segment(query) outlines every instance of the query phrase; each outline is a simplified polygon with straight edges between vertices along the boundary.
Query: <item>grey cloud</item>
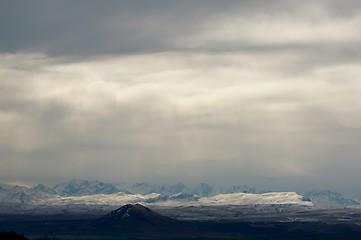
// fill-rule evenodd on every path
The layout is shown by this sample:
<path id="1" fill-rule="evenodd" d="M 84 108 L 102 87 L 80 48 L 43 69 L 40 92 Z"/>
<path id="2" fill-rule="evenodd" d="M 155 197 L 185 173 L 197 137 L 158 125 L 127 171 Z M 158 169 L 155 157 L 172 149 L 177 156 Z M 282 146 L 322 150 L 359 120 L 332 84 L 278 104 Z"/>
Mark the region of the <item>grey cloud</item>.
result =
<path id="1" fill-rule="evenodd" d="M 316 26 L 325 21 L 331 25 L 335 22 L 343 22 L 357 17 L 360 9 L 360 3 L 356 1 L 322 1 L 287 2 L 283 1 L 183 1 L 179 2 L 161 1 L 70 1 L 52 2 L 39 0 L 30 2 L 18 1 L 12 1 L 3 4 L 0 16 L 0 27 L 2 34 L 2 39 L 0 47 L 0 52 L 44 52 L 49 55 L 85 55 L 124 54 L 148 52 L 177 51 L 262 51 L 268 48 L 277 51 L 284 49 L 299 52 L 297 45 L 293 48 L 292 43 L 275 44 L 269 43 L 265 40 L 260 43 L 244 40 L 232 42 L 219 35 L 220 41 L 214 41 L 206 35 L 194 43 L 188 41 L 203 31 L 205 26 L 215 26 L 206 31 L 220 31 L 217 21 L 226 20 L 231 24 L 239 24 L 236 19 L 241 18 L 245 20 L 238 28 L 256 28 L 263 23 L 258 21 L 272 21 L 277 19 L 284 23 L 288 21 L 297 20 L 309 23 Z M 326 40 L 325 44 L 306 42 L 301 47 L 310 47 L 312 51 L 319 48 L 327 51 L 330 47 Z M 344 52 L 343 48 L 349 49 L 342 45 L 335 50 Z M 269 32 L 269 35 L 277 36 L 278 32 Z M 288 28 L 297 28 L 297 24 Z M 247 40 L 247 32 L 242 32 L 245 36 Z"/>
<path id="2" fill-rule="evenodd" d="M 52 55 L 71 55 L 118 54 L 159 51 L 169 50 L 173 48 L 171 40 L 179 35 L 188 34 L 195 30 L 205 17 L 211 17 L 212 13 L 220 11 L 216 8 L 230 8 L 234 1 L 228 1 L 223 4 L 213 1 L 209 1 L 205 4 L 198 1 L 183 1 L 182 3 L 165 1 L 66 1 L 59 2 L 39 1 L 30 2 L 15 1 L 3 4 L 1 12 L 1 25 L 2 37 L 1 52 L 31 51 L 38 52 L 45 52 Z"/>
<path id="3" fill-rule="evenodd" d="M 307 189 L 310 185 L 321 188 L 354 189 L 358 187 L 359 157 L 360 111 L 359 96 L 360 54 L 358 43 L 361 37 L 353 27 L 359 24 L 360 1 L 277 1 L 97 1 L 14 1 L 4 3 L 0 11 L 1 51 L 0 66 L 0 142 L 1 180 L 56 182 L 71 178 L 89 178 L 110 181 L 206 181 L 236 184 L 241 183 L 284 190 Z M 280 27 L 284 32 L 273 32 Z M 303 31 L 298 40 L 298 30 Z M 347 177 L 341 179 L 336 173 Z"/>
<path id="4" fill-rule="evenodd" d="M 113 102 L 101 104 L 106 114 L 100 114 L 96 109 L 84 112 L 60 98 L 52 102 L 39 101 L 35 98 L 25 103 L 23 108 L 12 109 L 18 113 L 25 128 L 15 132 L 16 126 L 10 127 L 14 132 L 9 133 L 26 142 L 25 134 L 33 133 L 23 147 L 13 149 L 2 145 L 2 178 L 18 180 L 37 181 L 51 181 L 55 182 L 74 177 L 104 179 L 110 181 L 128 180 L 177 181 L 206 181 L 222 183 L 246 182 L 261 187 L 268 186 L 277 190 L 290 189 L 295 185 L 305 189 L 312 180 L 322 187 L 332 187 L 331 182 L 339 180 L 328 173 L 341 169 L 340 173 L 349 176 L 346 182 L 338 183 L 338 189 L 357 185 L 357 177 L 351 168 L 358 168 L 357 162 L 360 155 L 357 143 L 359 133 L 355 127 L 342 127 L 333 109 L 328 110 L 306 105 L 293 111 L 277 112 L 266 110 L 265 106 L 271 102 L 269 98 L 252 101 L 232 102 L 228 105 L 212 106 L 207 104 L 189 113 L 181 111 L 164 97 L 150 98 L 146 95 L 142 98 L 123 104 Z M 271 185 L 268 178 L 273 179 L 275 184 Z M 277 102 L 290 100 L 280 98 Z M 22 142 L 14 142 L 16 147 Z M 170 113 L 167 108 L 173 109 Z"/>

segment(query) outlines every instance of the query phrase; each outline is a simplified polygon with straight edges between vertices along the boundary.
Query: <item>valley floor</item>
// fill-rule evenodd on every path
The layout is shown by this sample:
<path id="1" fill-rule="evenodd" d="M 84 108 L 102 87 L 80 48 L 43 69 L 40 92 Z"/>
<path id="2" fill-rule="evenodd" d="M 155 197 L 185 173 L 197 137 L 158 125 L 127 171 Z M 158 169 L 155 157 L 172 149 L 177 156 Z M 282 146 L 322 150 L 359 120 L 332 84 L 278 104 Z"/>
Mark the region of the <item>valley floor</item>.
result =
<path id="1" fill-rule="evenodd" d="M 0 231 L 14 231 L 24 235 L 30 239 L 34 239 L 44 237 L 62 239 L 174 239 L 291 239 L 361 239 L 361 209 L 339 209 L 296 211 L 279 210 L 267 211 L 250 207 L 221 206 L 209 208 L 172 208 L 154 209 L 159 213 L 180 219 L 183 225 L 182 229 L 171 229 L 162 233 L 141 229 L 137 232 L 126 232 L 117 228 L 101 228 L 95 225 L 96 221 L 101 215 L 81 215 L 77 214 L 57 215 L 0 215 Z"/>

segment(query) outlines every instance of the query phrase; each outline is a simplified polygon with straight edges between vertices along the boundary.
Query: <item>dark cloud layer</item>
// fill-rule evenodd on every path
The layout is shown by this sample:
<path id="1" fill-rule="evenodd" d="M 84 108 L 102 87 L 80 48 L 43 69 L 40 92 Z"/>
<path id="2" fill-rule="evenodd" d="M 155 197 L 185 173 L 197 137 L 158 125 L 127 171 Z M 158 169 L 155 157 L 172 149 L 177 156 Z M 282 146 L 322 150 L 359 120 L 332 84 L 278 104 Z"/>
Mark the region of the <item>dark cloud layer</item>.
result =
<path id="1" fill-rule="evenodd" d="M 67 55 L 120 54 L 161 51 L 173 49 L 172 40 L 184 34 L 190 34 L 197 29 L 197 25 L 206 18 L 210 18 L 219 11 L 230 8 L 234 1 L 223 4 L 215 1 L 210 1 L 206 4 L 195 1 L 174 2 L 166 1 L 90 1 L 35 1 L 31 2 L 17 1 L 12 1 L 3 4 L 1 12 L 1 21 L 2 41 L 1 52 L 36 51 L 45 52 L 51 55 Z"/>
<path id="2" fill-rule="evenodd" d="M 266 39 L 248 39 L 247 34 L 269 21 L 280 19 L 280 25 L 294 24 L 294 20 L 308 24 L 315 29 L 325 24 L 330 24 L 332 32 L 332 24 L 344 22 L 359 16 L 360 5 L 359 1 L 305 1 L 301 3 L 294 1 L 183 1 L 176 2 L 164 1 L 76 1 L 14 1 L 3 2 L 0 17 L 0 27 L 2 34 L 0 52 L 44 52 L 49 55 L 71 55 L 120 54 L 180 50 L 217 51 L 256 50 L 263 51 L 268 48 L 278 50 L 284 48 L 298 51 L 297 45 L 292 47 L 292 42 L 270 42 Z M 326 39 L 321 35 L 315 46 L 313 41 L 297 43 L 302 48 L 311 47 L 311 52 L 318 48 L 328 51 L 332 48 L 337 52 L 344 48 L 349 53 L 347 46 L 330 45 Z M 220 33 L 215 40 L 207 33 L 218 32 L 228 25 L 235 27 L 229 31 L 241 30 L 235 33 L 236 37 L 233 41 Z M 267 31 L 270 36 L 282 38 L 282 27 L 271 29 L 265 28 L 258 31 Z M 190 40 L 202 31 L 208 32 L 194 41 Z M 224 21 L 226 25 L 218 24 L 219 20 Z M 293 31 L 298 31 L 296 23 Z"/>

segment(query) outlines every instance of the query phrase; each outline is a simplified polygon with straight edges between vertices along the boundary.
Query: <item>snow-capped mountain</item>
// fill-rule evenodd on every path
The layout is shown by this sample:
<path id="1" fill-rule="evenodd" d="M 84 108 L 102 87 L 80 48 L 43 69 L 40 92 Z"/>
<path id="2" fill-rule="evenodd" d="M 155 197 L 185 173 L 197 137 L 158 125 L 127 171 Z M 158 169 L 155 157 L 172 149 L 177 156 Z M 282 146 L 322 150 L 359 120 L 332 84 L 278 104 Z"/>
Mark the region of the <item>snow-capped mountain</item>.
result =
<path id="1" fill-rule="evenodd" d="M 7 194 L 3 196 L 2 200 L 3 202 L 14 203 L 23 203 L 28 204 L 32 202 L 32 198 L 31 198 L 30 194 L 29 194 L 25 191 L 13 191 L 15 192 L 10 192 Z"/>
<path id="2" fill-rule="evenodd" d="M 34 185 L 31 189 L 30 187 L 29 193 L 30 192 L 34 194 L 41 194 L 56 195 L 57 193 L 55 189 L 51 187 L 43 185 L 44 184 L 39 184 L 35 186 Z"/>
<path id="3" fill-rule="evenodd" d="M 165 185 L 154 185 L 147 183 L 142 182 L 144 183 L 136 183 L 129 186 L 125 187 L 127 189 L 131 192 L 137 194 L 144 194 L 157 193 L 168 196 L 171 195 L 178 193 L 188 193 L 192 192 L 187 188 L 187 186 L 182 183 L 173 184 Z"/>
<path id="4" fill-rule="evenodd" d="M 104 194 L 111 194 L 120 192 L 121 190 L 116 187 L 112 184 L 98 181 L 90 181 L 84 180 L 74 179 L 64 183 L 58 184 L 53 188 L 58 195 L 65 196 L 81 196 L 85 195 Z M 126 190 L 123 190 L 123 192 L 130 193 Z"/>
<path id="5" fill-rule="evenodd" d="M 123 184 L 121 186 L 126 189 L 133 193 L 139 194 L 143 194 L 158 193 L 163 195 L 170 196 L 178 193 L 182 193 L 191 194 L 204 197 L 212 196 L 220 194 L 239 193 L 257 193 L 256 188 L 245 185 L 226 187 L 213 186 L 209 184 L 205 183 L 201 183 L 196 186 L 192 188 L 187 186 L 182 183 L 163 185 L 155 185 L 142 182 L 144 183 L 138 183 L 131 185 L 127 186 Z"/>
<path id="6" fill-rule="evenodd" d="M 360 205 L 360 204 L 357 200 L 349 198 L 341 194 L 336 192 L 328 191 L 322 190 L 324 191 L 319 191 L 313 190 L 315 191 L 310 191 L 305 194 L 305 196 L 309 198 L 317 207 L 338 207 L 353 206 Z"/>
<path id="7" fill-rule="evenodd" d="M 119 192 L 121 193 L 109 194 L 97 194 L 93 195 L 75 196 L 61 197 L 63 196 L 54 196 L 47 199 L 47 203 L 50 205 L 57 205 L 57 206 L 61 205 L 65 206 L 66 205 L 75 205 L 73 204 L 82 205 L 107 205 L 116 206 L 123 205 L 129 203 L 139 203 L 154 202 L 153 198 L 154 199 L 158 200 L 160 195 L 155 193 L 151 194 L 141 195 L 143 194 L 126 194 Z"/>
<path id="8" fill-rule="evenodd" d="M 230 205 L 289 205 L 312 206 L 313 204 L 301 195 L 294 192 L 273 192 L 275 193 L 257 194 L 236 193 L 234 194 L 222 194 L 210 197 L 197 197 L 194 195 L 180 193 L 170 196 L 165 196 L 154 193 L 145 195 L 139 194 L 126 194 L 122 193 L 112 194 L 103 194 L 80 196 L 72 196 L 68 197 L 56 196 L 46 199 L 48 205 L 54 205 L 58 206 L 65 205 L 90 205 L 94 206 L 99 205 L 104 205 L 117 206 L 130 203 L 133 204 L 139 204 L 159 206 L 167 206 L 171 207 L 180 206 L 207 206 Z"/>
<path id="9" fill-rule="evenodd" d="M 296 205 L 313 206 L 312 202 L 303 196 L 295 192 L 272 192 L 268 193 L 259 194 L 243 193 L 221 194 L 215 196 L 209 197 L 205 197 L 198 200 L 199 205 L 257 205 L 255 204 L 264 205 Z"/>
<path id="10" fill-rule="evenodd" d="M 147 183 L 139 183 L 128 185 L 118 185 L 97 181 L 71 180 L 64 183 L 58 184 L 53 187 L 40 184 L 30 188 L 19 186 L 15 186 L 4 184 L 0 184 L 0 203 L 3 207 L 7 204 L 17 204 L 31 206 L 57 206 L 62 208 L 72 206 L 71 209 L 76 209 L 76 206 L 97 206 L 101 208 L 104 206 L 116 206 L 128 204 L 142 204 L 162 207 L 201 206 L 240 205 L 288 205 L 326 207 L 335 207 L 354 206 L 359 205 L 358 201 L 350 197 L 346 197 L 338 193 L 327 191 L 315 191 L 309 192 L 303 195 L 293 192 L 274 192 L 258 193 L 254 188 L 244 185 L 228 187 L 219 187 L 210 185 L 206 183 L 201 183 L 193 188 L 190 188 L 182 183 L 163 185 L 154 185 Z"/>
<path id="11" fill-rule="evenodd" d="M 17 203 L 29 203 L 31 200 L 30 194 L 28 192 L 29 189 L 25 187 L 21 186 L 14 186 L 6 184 L 0 184 L 0 202 Z"/>
<path id="12" fill-rule="evenodd" d="M 236 193 L 259 193 L 256 190 L 256 188 L 248 186 L 249 185 L 236 185 L 238 186 L 233 186 L 229 187 L 221 188 L 221 193 L 227 194 Z"/>
<path id="13" fill-rule="evenodd" d="M 214 195 L 215 191 L 215 188 L 210 185 L 206 183 L 201 183 L 193 189 L 192 190 L 191 192 L 196 195 L 202 196 L 202 197 Z"/>
<path id="14" fill-rule="evenodd" d="M 16 186 L 8 184 L 0 184 L 0 197 L 2 193 L 3 194 L 6 194 L 18 192 L 28 190 L 28 188 L 21 186 Z"/>

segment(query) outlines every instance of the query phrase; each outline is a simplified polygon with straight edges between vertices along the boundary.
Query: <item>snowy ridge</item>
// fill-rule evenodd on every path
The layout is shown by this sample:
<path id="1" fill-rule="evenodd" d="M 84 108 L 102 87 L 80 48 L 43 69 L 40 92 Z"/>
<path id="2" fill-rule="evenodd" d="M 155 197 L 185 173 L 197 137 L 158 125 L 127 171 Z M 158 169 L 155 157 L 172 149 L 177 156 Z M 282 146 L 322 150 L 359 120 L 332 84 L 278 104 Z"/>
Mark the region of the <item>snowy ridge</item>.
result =
<path id="1" fill-rule="evenodd" d="M 48 204 L 53 205 L 67 205 L 72 204 L 95 205 L 112 205 L 116 206 L 123 205 L 129 203 L 143 203 L 151 200 L 152 199 L 156 199 L 161 195 L 155 193 L 143 195 L 139 194 L 126 194 L 121 192 L 114 194 L 100 194 L 80 196 L 75 196 L 67 197 L 57 196 L 47 199 Z"/>
<path id="2" fill-rule="evenodd" d="M 313 190 L 315 191 L 310 191 L 305 194 L 305 196 L 309 198 L 312 202 L 314 202 L 317 207 L 325 208 L 334 207 L 356 206 L 357 206 L 361 205 L 360 204 L 358 199 L 353 199 L 348 196 L 345 196 L 339 193 L 330 191 L 320 191 Z"/>
<path id="3" fill-rule="evenodd" d="M 272 205 L 277 204 L 291 204 L 296 205 L 313 206 L 312 202 L 307 200 L 301 195 L 295 192 L 272 192 L 270 193 L 258 194 L 244 193 L 222 194 L 217 195 L 212 197 L 207 197 L 199 199 L 198 202 L 201 205 L 239 205 L 272 204 Z"/>
<path id="4" fill-rule="evenodd" d="M 58 195 L 65 196 L 82 196 L 86 195 L 103 194 L 110 194 L 117 193 L 121 191 L 124 192 L 129 193 L 128 191 L 121 189 L 119 189 L 112 184 L 96 181 L 91 181 L 75 179 L 73 179 L 66 182 L 59 184 L 58 184 L 53 188 Z"/>
<path id="5" fill-rule="evenodd" d="M 277 204 L 290 205 L 312 206 L 313 204 L 302 196 L 294 192 L 273 192 L 275 193 L 255 194 L 238 193 L 232 194 L 222 194 L 211 197 L 207 197 L 199 198 L 186 196 L 186 198 L 177 198 L 182 194 L 177 194 L 170 197 L 163 197 L 159 194 L 155 193 L 143 195 L 139 194 L 126 194 L 122 193 L 112 194 L 102 194 L 82 196 L 63 197 L 57 196 L 46 200 L 48 205 L 68 205 L 72 204 L 93 205 L 112 205 L 116 206 L 131 203 L 138 203 L 147 205 L 148 204 L 162 206 L 196 206 L 219 205 L 273 205 Z M 34 204 L 38 204 L 35 201 Z"/>
<path id="6" fill-rule="evenodd" d="M 189 187 L 181 183 L 160 185 L 155 185 L 148 183 L 138 183 L 129 185 L 106 183 L 98 181 L 75 180 L 71 180 L 54 186 L 48 186 L 41 184 L 31 187 L 17 186 L 6 184 L 0 184 L 0 203 L 2 207 L 15 204 L 22 206 L 46 207 L 57 206 L 62 208 L 82 206 L 117 206 L 127 204 L 140 204 L 171 207 L 184 206 L 209 206 L 232 205 L 284 205 L 313 206 L 318 208 L 349 207 L 360 207 L 360 196 L 347 195 L 329 191 L 310 191 L 303 195 L 293 192 L 258 192 L 255 188 L 244 185 L 237 185 L 229 187 L 222 187 L 210 185 L 206 183 L 201 183 L 193 187 Z"/>

